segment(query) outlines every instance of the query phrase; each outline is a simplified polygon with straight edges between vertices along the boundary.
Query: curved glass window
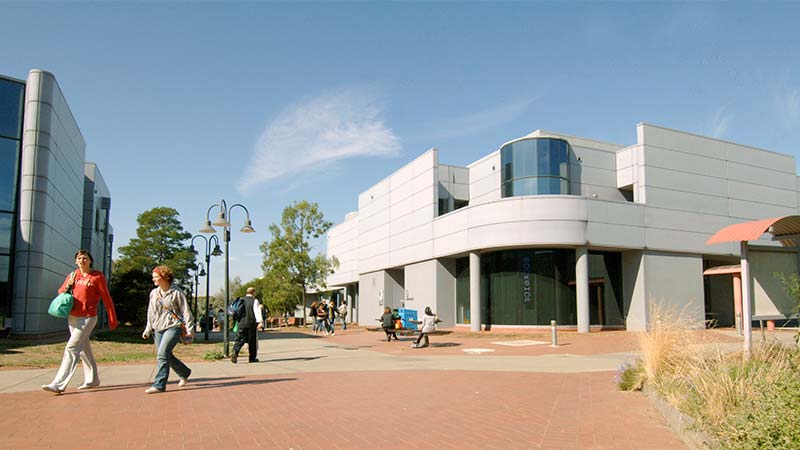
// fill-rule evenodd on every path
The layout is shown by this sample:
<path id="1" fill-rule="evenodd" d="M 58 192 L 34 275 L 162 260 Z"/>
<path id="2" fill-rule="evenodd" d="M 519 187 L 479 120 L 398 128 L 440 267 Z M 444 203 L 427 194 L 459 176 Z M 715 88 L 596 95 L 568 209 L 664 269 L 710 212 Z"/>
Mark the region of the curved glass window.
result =
<path id="1" fill-rule="evenodd" d="M 518 141 L 503 146 L 500 151 L 502 168 L 501 175 L 502 197 L 522 196 L 526 195 L 569 194 L 570 176 L 569 162 L 570 146 L 568 142 L 562 139 L 550 138 L 532 138 Z"/>

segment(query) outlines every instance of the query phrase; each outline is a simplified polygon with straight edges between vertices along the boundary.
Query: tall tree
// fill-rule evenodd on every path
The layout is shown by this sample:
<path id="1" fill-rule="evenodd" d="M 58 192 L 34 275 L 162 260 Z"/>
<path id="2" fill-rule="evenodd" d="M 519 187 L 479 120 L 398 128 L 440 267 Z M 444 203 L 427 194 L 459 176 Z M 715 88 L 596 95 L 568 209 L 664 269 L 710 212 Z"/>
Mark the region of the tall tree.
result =
<path id="1" fill-rule="evenodd" d="M 119 248 L 120 258 L 114 263 L 114 276 L 111 287 L 115 302 L 127 313 L 124 320 L 136 323 L 142 320 L 141 305 L 147 305 L 147 293 L 153 287 L 149 275 L 156 265 L 167 265 L 175 274 L 175 285 L 187 292 L 192 281 L 189 275 L 189 270 L 195 267 L 195 254 L 185 243 L 192 235 L 185 231 L 175 209 L 166 207 L 157 207 L 137 215 L 137 236 L 129 241 L 128 245 Z"/>
<path id="2" fill-rule="evenodd" d="M 324 254 L 311 255 L 312 240 L 319 239 L 333 224 L 325 219 L 317 204 L 303 200 L 283 209 L 281 224 L 271 224 L 269 230 L 273 239 L 265 242 L 260 247 L 265 256 L 262 265 L 264 272 L 263 295 L 266 303 L 272 311 L 293 311 L 296 304 L 305 306 L 305 293 L 312 289 L 326 289 L 326 278 L 339 266 L 336 257 L 328 259 Z"/>
<path id="3" fill-rule="evenodd" d="M 134 270 L 150 273 L 155 265 L 165 265 L 172 269 L 181 287 L 186 288 L 186 283 L 189 279 L 189 270 L 195 267 L 195 255 L 187 245 L 185 241 L 191 238 L 191 234 L 185 231 L 178 217 L 179 213 L 175 209 L 167 207 L 157 207 L 139 214 L 137 218 L 138 225 L 137 232 L 137 237 L 131 239 L 128 245 L 119 248 L 120 257 L 117 263 L 120 272 Z"/>

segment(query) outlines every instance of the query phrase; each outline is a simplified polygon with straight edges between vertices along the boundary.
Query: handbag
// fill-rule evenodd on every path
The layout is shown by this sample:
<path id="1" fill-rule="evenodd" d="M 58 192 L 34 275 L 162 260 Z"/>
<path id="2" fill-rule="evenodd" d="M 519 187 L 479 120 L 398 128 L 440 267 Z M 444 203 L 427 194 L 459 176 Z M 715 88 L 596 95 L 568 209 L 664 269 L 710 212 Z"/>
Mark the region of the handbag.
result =
<path id="1" fill-rule="evenodd" d="M 70 281 L 65 292 L 57 295 L 51 302 L 48 309 L 48 314 L 55 317 L 62 318 L 67 318 L 73 306 L 74 300 L 72 293 L 75 277 L 75 272 L 72 272 L 70 276 Z"/>
<path id="2" fill-rule="evenodd" d="M 187 345 L 193 343 L 193 335 L 189 335 L 186 326 L 182 322 L 181 327 L 181 335 L 180 340 L 182 344 Z"/>
<path id="3" fill-rule="evenodd" d="M 159 297 L 158 300 L 162 307 L 168 311 L 174 318 L 180 322 L 181 333 L 180 338 L 180 342 L 185 345 L 188 345 L 192 343 L 194 338 L 193 335 L 190 335 L 187 328 L 185 323 L 182 318 L 175 313 L 171 308 L 166 307 Z"/>

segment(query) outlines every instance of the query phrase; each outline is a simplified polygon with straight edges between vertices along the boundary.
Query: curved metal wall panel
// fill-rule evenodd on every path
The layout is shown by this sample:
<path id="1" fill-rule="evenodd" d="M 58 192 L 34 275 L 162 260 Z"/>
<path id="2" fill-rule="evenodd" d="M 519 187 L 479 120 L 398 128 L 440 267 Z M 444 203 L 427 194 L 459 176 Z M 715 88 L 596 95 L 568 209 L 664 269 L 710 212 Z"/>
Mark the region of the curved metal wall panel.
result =
<path id="1" fill-rule="evenodd" d="M 477 250 L 537 245 L 582 245 L 586 243 L 587 217 L 587 202 L 585 198 L 568 196 L 550 196 L 546 197 L 515 197 L 502 199 L 494 202 L 472 206 L 434 220 L 434 254 L 435 258 Z"/>

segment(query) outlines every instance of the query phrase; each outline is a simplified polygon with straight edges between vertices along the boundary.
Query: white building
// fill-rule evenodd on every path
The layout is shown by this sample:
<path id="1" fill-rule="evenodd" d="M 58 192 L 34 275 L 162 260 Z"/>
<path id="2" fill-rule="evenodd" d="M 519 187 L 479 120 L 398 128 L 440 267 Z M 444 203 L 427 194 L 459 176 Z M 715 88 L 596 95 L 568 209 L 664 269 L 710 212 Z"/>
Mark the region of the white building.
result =
<path id="1" fill-rule="evenodd" d="M 385 306 L 421 310 L 430 305 L 447 326 L 547 326 L 553 320 L 585 332 L 592 326 L 641 330 L 647 328 L 650 302 L 682 308 L 699 327 L 708 316 L 717 319 L 722 326 L 735 322 L 731 277 L 703 277 L 705 268 L 738 263 L 739 247 L 736 243 L 708 246 L 706 240 L 724 226 L 743 221 L 798 213 L 798 177 L 792 156 L 642 123 L 637 125 L 637 143 L 625 146 L 539 130 L 502 145 L 499 149 L 464 167 L 439 164 L 437 148 L 431 149 L 359 195 L 358 210 L 328 232 L 328 257 L 337 256 L 341 266 L 327 281 L 332 290 L 339 289 L 354 309 L 354 321 L 373 326 Z M 751 250 L 756 284 L 755 313 L 785 312 L 790 301 L 773 275 L 774 271 L 797 272 L 797 249 L 786 250 L 765 239 Z"/>
<path id="2" fill-rule="evenodd" d="M 113 231 L 109 221 L 110 197 L 109 189 L 95 164 L 85 161 L 85 141 L 66 100 L 54 76 L 46 71 L 32 70 L 24 81 L 0 76 L 0 218 L 0 329 L 10 329 L 14 334 L 32 336 L 65 330 L 64 320 L 47 315 L 48 305 L 69 272 L 75 269 L 74 254 L 81 248 L 89 250 L 94 257 L 94 267 L 109 277 Z"/>

